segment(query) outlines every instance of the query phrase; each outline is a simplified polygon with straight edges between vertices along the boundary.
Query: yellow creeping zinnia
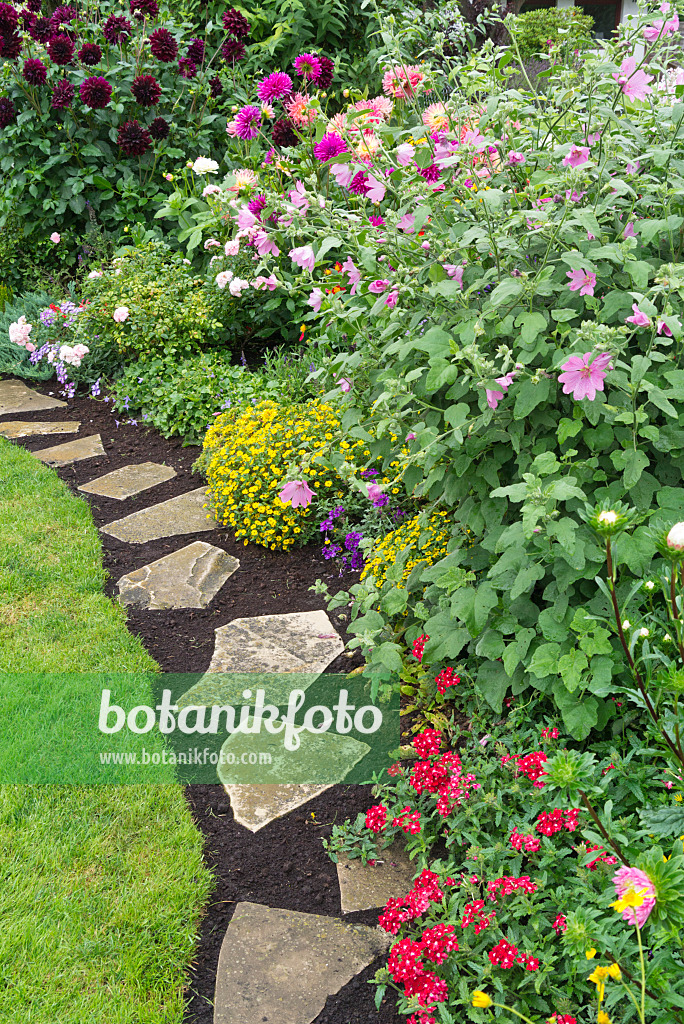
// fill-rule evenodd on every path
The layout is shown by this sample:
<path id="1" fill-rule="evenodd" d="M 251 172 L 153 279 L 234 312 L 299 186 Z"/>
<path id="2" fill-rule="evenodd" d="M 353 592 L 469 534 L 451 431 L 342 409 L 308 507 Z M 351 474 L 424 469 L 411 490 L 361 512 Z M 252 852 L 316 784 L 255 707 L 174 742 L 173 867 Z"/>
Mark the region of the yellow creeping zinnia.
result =
<path id="1" fill-rule="evenodd" d="M 492 999 L 484 992 L 480 990 L 475 990 L 472 995 L 472 1006 L 480 1008 L 490 1008 L 493 1004 Z"/>

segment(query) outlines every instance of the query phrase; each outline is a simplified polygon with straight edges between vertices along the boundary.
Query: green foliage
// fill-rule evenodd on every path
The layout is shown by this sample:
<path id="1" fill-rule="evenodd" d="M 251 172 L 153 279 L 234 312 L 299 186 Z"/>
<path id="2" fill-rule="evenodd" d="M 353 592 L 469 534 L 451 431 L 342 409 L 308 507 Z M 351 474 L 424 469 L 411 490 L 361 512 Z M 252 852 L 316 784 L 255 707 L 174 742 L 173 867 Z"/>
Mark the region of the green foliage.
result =
<path id="1" fill-rule="evenodd" d="M 523 61 L 529 61 L 541 55 L 548 56 L 550 47 L 560 47 L 560 52 L 566 59 L 570 59 L 575 51 L 585 50 L 594 44 L 592 32 L 594 22 L 592 16 L 583 14 L 578 7 L 538 9 L 520 14 L 508 21 L 507 26 L 518 47 Z"/>

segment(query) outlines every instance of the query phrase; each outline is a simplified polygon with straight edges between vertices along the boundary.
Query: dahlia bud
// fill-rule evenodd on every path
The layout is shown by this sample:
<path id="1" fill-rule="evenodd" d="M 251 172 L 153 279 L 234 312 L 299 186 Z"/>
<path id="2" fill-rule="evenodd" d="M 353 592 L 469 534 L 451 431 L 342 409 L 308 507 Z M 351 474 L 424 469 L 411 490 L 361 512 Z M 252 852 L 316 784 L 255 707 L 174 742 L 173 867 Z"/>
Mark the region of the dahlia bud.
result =
<path id="1" fill-rule="evenodd" d="M 634 510 L 619 502 L 606 502 L 593 508 L 587 506 L 581 515 L 587 523 L 599 536 L 608 538 L 622 532 L 632 522 L 634 515 Z"/>
<path id="2" fill-rule="evenodd" d="M 684 552 L 684 522 L 679 522 L 672 527 L 667 535 L 666 541 L 668 548 L 669 548 L 675 551 Z"/>

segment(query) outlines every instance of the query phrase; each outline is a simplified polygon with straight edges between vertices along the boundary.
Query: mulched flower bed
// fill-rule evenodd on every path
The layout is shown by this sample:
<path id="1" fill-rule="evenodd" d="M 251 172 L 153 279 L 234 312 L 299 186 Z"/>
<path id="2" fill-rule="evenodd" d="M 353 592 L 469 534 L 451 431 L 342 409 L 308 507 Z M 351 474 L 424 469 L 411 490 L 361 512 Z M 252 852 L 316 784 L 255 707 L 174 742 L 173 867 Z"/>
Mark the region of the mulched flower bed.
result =
<path id="1" fill-rule="evenodd" d="M 336 867 L 326 856 L 320 838 L 329 836 L 333 826 L 371 805 L 370 787 L 337 786 L 254 834 L 234 822 L 228 799 L 221 785 L 186 786 L 186 795 L 194 818 L 205 839 L 205 857 L 217 880 L 201 924 L 199 945 L 190 983 L 184 1024 L 212 1024 L 216 970 L 221 944 L 236 903 L 247 900 L 275 907 L 336 917 L 342 917 Z M 325 601 L 308 589 L 320 578 L 334 591 L 346 588 L 359 577 L 354 574 L 339 578 L 314 545 L 288 553 L 270 551 L 238 542 L 225 529 L 133 545 L 102 534 L 104 565 L 109 575 L 105 591 L 113 597 L 118 578 L 197 539 L 215 544 L 240 559 L 240 566 L 205 610 L 127 611 L 128 626 L 165 672 L 203 672 L 208 668 L 214 649 L 214 629 L 236 618 L 325 608 Z M 29 421 L 81 420 L 78 434 L 46 435 L 13 441 L 33 451 L 99 433 L 107 455 L 57 469 L 59 476 L 72 488 L 126 465 L 151 461 L 174 467 L 175 478 L 124 502 L 75 491 L 88 501 L 97 527 L 202 485 L 203 479 L 191 470 L 200 448 L 183 446 L 179 438 L 165 439 L 153 428 L 119 422 L 106 402 L 78 396 L 61 409 L 1 416 L 0 422 L 19 419 Z M 314 1024 L 399 1024 L 406 1019 L 397 1014 L 391 995 L 375 1010 L 375 987 L 365 983 L 386 960 L 381 957 L 328 1002 Z M 331 664 L 329 671 L 346 672 L 361 662 L 360 656 L 343 654 Z M 349 923 L 377 924 L 377 910 L 344 916 Z M 344 610 L 328 613 L 341 638 L 347 639 Z"/>

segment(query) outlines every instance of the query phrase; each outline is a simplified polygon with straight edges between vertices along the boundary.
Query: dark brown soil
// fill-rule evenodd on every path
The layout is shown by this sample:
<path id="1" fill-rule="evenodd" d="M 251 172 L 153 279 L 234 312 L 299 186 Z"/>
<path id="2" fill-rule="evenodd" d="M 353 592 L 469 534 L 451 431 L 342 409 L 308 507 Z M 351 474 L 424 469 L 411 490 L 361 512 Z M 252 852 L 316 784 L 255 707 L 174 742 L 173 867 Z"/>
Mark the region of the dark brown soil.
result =
<path id="1" fill-rule="evenodd" d="M 199 944 L 190 982 L 184 1024 L 212 1024 L 215 977 L 221 944 L 236 903 L 246 900 L 302 912 L 342 917 L 335 867 L 325 853 L 320 838 L 330 835 L 332 827 L 371 805 L 370 787 L 337 786 L 254 834 L 234 822 L 228 798 L 220 785 L 186 786 L 186 795 L 194 818 L 205 839 L 205 858 L 216 880 L 201 926 Z M 354 583 L 356 574 L 340 578 L 313 545 L 287 554 L 244 545 L 223 529 L 132 546 L 102 534 L 104 564 L 109 576 L 105 591 L 113 596 L 118 578 L 198 538 L 217 545 L 240 559 L 240 567 L 206 609 L 179 611 L 128 611 L 128 625 L 165 672 L 205 672 L 214 650 L 214 629 L 240 617 L 326 608 L 324 599 L 309 590 L 318 578 L 323 579 L 333 593 Z M 89 503 L 97 527 L 201 485 L 202 479 L 191 470 L 200 450 L 196 447 L 184 447 L 179 439 L 164 439 L 155 429 L 119 421 L 106 402 L 78 396 L 62 409 L 0 417 L 0 421 L 80 419 L 80 433 L 21 439 L 17 443 L 33 451 L 99 432 L 107 455 L 58 469 L 59 476 Z M 374 1002 L 375 987 L 366 983 L 386 961 L 382 957 L 329 1000 L 314 1024 L 399 1024 L 407 1019 L 398 1015 L 390 994 L 377 1011 Z M 82 494 L 76 487 L 126 464 L 153 461 L 174 467 L 177 477 L 134 498 L 121 501 Z M 329 667 L 331 672 L 347 672 L 361 660 L 344 653 Z M 347 915 L 349 923 L 377 924 L 377 910 Z M 341 637 L 347 640 L 344 610 L 329 614 Z"/>

